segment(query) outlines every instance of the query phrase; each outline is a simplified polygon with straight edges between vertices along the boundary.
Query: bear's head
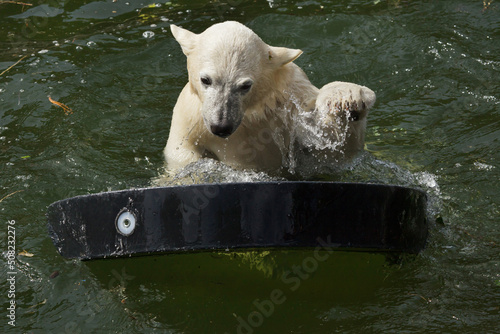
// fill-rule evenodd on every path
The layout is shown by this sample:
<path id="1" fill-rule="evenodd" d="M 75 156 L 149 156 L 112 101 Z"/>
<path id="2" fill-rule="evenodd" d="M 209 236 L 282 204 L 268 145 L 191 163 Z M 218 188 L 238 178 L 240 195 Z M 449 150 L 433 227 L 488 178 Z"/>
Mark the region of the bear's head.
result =
<path id="1" fill-rule="evenodd" d="M 248 115 L 256 111 L 265 99 L 275 92 L 277 71 L 300 56 L 301 50 L 270 46 L 263 42 L 252 30 L 237 22 L 229 21 L 223 23 L 215 24 L 199 35 L 171 24 L 171 30 L 187 58 L 189 81 L 192 89 L 199 97 L 202 104 L 201 113 L 206 127 L 213 134 L 223 138 L 228 137 L 235 132 L 245 116 L 251 117 L 256 115 Z"/>

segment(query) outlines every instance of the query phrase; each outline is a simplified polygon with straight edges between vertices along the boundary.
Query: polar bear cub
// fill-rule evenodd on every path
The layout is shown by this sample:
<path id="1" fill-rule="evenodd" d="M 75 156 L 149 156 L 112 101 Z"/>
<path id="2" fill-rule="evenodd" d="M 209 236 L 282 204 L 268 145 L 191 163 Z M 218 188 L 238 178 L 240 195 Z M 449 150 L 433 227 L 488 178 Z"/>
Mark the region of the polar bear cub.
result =
<path id="1" fill-rule="evenodd" d="M 309 152 L 319 149 L 336 161 L 348 161 L 363 149 L 367 113 L 375 102 L 375 93 L 366 87 L 344 82 L 332 82 L 319 89 L 312 85 L 306 75 L 293 61 L 301 55 L 301 50 L 270 46 L 261 40 L 252 30 L 237 22 L 230 21 L 213 25 L 199 35 L 171 24 L 171 30 L 187 59 L 189 81 L 183 89 L 174 108 L 169 137 L 164 152 L 168 169 L 174 171 L 205 157 L 210 157 L 236 168 L 272 172 L 278 172 L 285 167 L 292 150 Z M 334 146 L 315 147 L 310 136 L 326 137 Z"/>

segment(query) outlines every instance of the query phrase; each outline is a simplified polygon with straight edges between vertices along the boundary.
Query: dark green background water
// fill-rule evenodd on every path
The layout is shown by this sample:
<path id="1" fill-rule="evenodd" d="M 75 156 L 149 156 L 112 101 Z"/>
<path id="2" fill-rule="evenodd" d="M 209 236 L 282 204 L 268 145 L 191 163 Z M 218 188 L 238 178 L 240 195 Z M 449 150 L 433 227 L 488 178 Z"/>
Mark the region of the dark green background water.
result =
<path id="1" fill-rule="evenodd" d="M 0 264 L 0 332 L 39 333 L 163 332 L 180 333 L 311 333 L 493 333 L 499 331 L 500 283 L 499 253 L 500 65 L 500 5 L 495 1 L 486 8 L 482 1 L 229 1 L 225 3 L 202 1 L 175 1 L 148 9 L 148 1 L 48 1 L 34 1 L 32 7 L 0 3 L 0 73 L 25 55 L 23 60 L 0 77 L 0 199 Z M 184 56 L 167 28 L 172 22 L 199 33 L 214 22 L 232 19 L 248 25 L 271 45 L 300 48 L 305 52 L 297 61 L 317 87 L 335 80 L 352 81 L 376 90 L 378 100 L 368 119 L 367 150 L 359 165 L 335 177 L 342 180 L 373 181 L 418 186 L 430 193 L 432 221 L 428 246 L 420 255 L 394 260 L 381 255 L 361 253 L 334 253 L 296 286 L 284 282 L 280 276 L 313 256 L 309 251 L 176 255 L 88 262 L 67 261 L 57 253 L 47 234 L 45 211 L 50 202 L 76 195 L 148 185 L 163 169 L 162 151 L 167 139 L 172 108 L 187 78 Z M 15 221 L 17 253 L 26 250 L 34 257 L 17 256 L 16 297 L 16 328 L 7 325 L 7 221 Z M 283 293 L 280 303 L 259 311 L 275 289 Z M 48 95 L 74 109 L 70 116 L 49 102 Z"/>

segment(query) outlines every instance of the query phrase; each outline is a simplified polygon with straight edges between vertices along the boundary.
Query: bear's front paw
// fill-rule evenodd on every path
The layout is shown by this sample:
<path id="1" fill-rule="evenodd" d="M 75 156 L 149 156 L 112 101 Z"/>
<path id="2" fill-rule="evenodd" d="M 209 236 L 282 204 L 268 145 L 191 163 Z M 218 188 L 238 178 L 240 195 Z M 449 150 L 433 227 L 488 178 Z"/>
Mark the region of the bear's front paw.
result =
<path id="1" fill-rule="evenodd" d="M 343 82 L 331 82 L 320 89 L 316 102 L 316 110 L 323 122 L 327 124 L 341 120 L 356 121 L 362 120 L 366 118 L 368 111 L 373 105 L 376 99 L 375 93 L 369 88 L 355 84 Z"/>

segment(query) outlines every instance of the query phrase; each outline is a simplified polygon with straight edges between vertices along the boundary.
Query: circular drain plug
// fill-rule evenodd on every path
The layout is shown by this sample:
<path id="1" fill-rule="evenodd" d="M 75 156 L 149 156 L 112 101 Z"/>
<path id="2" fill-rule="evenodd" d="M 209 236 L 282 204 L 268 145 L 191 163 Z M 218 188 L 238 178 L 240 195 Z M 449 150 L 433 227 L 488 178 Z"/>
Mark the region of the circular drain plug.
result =
<path id="1" fill-rule="evenodd" d="M 119 233 L 125 236 L 129 236 L 130 235 L 134 232 L 136 225 L 136 217 L 134 213 L 125 208 L 118 213 L 118 214 L 115 221 L 115 225 L 118 232 Z"/>

